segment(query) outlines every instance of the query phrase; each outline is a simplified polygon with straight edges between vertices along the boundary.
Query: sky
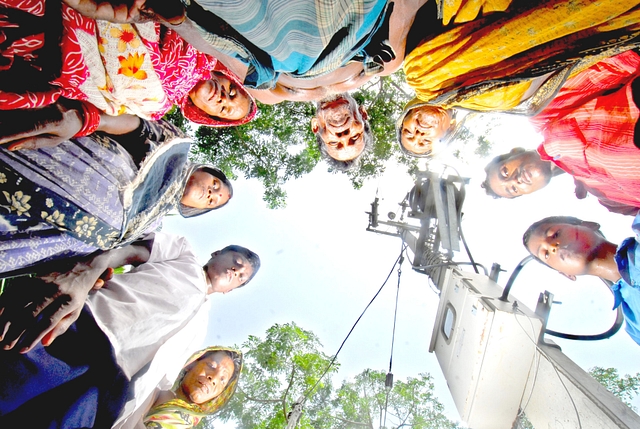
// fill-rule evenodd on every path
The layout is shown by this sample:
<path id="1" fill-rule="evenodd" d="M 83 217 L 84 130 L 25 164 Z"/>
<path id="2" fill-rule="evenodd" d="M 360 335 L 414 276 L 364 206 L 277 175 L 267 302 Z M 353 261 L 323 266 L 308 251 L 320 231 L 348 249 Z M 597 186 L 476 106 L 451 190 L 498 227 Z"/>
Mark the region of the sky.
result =
<path id="1" fill-rule="evenodd" d="M 400 252 L 401 239 L 367 232 L 369 204 L 379 196 L 381 220 L 390 212 L 398 212 L 398 204 L 412 187 L 413 181 L 404 168 L 389 163 L 384 175 L 368 182 L 359 190 L 354 190 L 345 175 L 328 173 L 326 165 L 321 163 L 309 174 L 286 184 L 287 208 L 270 211 L 262 200 L 262 185 L 255 180 L 240 179 L 234 182 L 234 198 L 225 208 L 188 221 L 177 216 L 165 218 L 164 231 L 187 236 L 204 264 L 212 252 L 230 244 L 244 245 L 261 256 L 262 269 L 248 286 L 224 295 L 214 294 L 206 345 L 240 345 L 250 335 L 262 336 L 272 324 L 293 322 L 319 336 L 326 354 L 333 355 L 362 311 L 386 278 Z M 333 380 L 336 385 L 368 368 L 388 371 L 395 299 L 399 289 L 398 314 L 392 372 L 397 380 L 426 371 L 434 377 L 436 395 L 444 405 L 447 416 L 453 420 L 460 419 L 434 354 L 428 352 L 438 300 L 425 275 L 413 272 L 405 259 L 398 289 L 398 274 L 394 271 L 388 283 L 364 316 L 339 354 L 340 370 Z M 514 268 L 528 254 L 522 245 L 522 234 L 531 223 L 550 215 L 571 215 L 600 223 L 606 237 L 616 244 L 631 235 L 632 217 L 609 213 L 592 197 L 578 201 L 573 194 L 573 180 L 567 175 L 556 177 L 542 192 L 512 200 L 492 200 L 480 187 L 489 158 L 455 166 L 462 176 L 470 178 L 463 210 L 462 228 L 474 259 L 488 268 L 496 261 L 506 270 L 497 282 L 503 286 Z M 572 282 L 538 263 L 530 263 L 523 270 L 512 288 L 512 295 L 534 310 L 539 292 L 550 290 L 561 304 L 554 304 L 547 327 L 557 331 L 590 334 L 606 331 L 615 319 L 612 296 L 599 279 L 585 278 Z M 610 339 L 594 342 L 583 342 L 554 339 L 568 356 L 585 369 L 596 366 L 617 368 L 621 375 L 640 372 L 640 349 L 622 329 Z M 534 149 L 540 140 L 523 118 L 508 116 L 491 133 L 495 156 L 517 145 Z M 456 253 L 454 261 L 467 262 L 465 253 Z M 431 162 L 431 169 L 442 171 L 439 162 Z M 445 153 L 441 161 L 450 162 Z"/>

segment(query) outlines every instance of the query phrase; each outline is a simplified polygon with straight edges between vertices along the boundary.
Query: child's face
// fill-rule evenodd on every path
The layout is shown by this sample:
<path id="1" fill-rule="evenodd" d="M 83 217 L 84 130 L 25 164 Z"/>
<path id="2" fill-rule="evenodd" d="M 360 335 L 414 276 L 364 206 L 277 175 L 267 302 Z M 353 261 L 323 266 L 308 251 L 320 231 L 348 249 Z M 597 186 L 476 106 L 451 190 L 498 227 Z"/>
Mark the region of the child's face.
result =
<path id="1" fill-rule="evenodd" d="M 531 235 L 527 247 L 530 253 L 549 266 L 566 275 L 573 276 L 587 274 L 589 265 L 595 257 L 599 246 L 606 240 L 589 225 L 576 225 L 557 223 L 547 223 L 539 226 Z"/>
<path id="2" fill-rule="evenodd" d="M 214 72 L 211 79 L 198 82 L 190 92 L 190 98 L 195 105 L 206 113 L 212 116 L 220 119 L 235 120 L 239 120 L 247 116 L 250 112 L 251 104 L 248 94 L 244 89 L 228 78 L 223 73 Z"/>

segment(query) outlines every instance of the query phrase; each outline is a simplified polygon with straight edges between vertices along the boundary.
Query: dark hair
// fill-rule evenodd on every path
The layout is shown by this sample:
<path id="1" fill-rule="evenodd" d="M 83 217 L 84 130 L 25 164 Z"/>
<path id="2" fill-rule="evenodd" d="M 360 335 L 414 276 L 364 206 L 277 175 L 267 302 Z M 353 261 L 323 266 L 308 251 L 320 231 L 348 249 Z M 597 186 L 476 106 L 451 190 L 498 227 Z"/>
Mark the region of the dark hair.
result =
<path id="1" fill-rule="evenodd" d="M 368 120 L 363 120 L 364 130 L 363 135 L 364 147 L 361 153 L 352 159 L 344 161 L 338 160 L 330 156 L 327 150 L 327 146 L 321 137 L 319 133 L 316 133 L 317 144 L 322 158 L 331 168 L 344 172 L 353 169 L 358 166 L 364 154 L 372 151 L 374 139 Z"/>
<path id="2" fill-rule="evenodd" d="M 485 190 L 486 194 L 496 199 L 503 198 L 495 192 L 491 187 L 489 181 L 489 170 L 492 165 L 500 163 L 508 159 L 513 155 L 511 152 L 507 152 L 507 153 L 499 155 L 495 157 L 486 165 L 484 169 L 486 174 L 486 179 L 480 184 L 481 188 Z"/>
<path id="3" fill-rule="evenodd" d="M 235 252 L 239 253 L 245 257 L 251 266 L 253 270 L 252 275 L 241 285 L 237 287 L 239 288 L 245 286 L 251 281 L 259 270 L 261 265 L 260 257 L 254 252 L 244 247 L 237 245 L 229 245 L 224 248 L 220 250 L 220 253 L 231 252 Z"/>
<path id="4" fill-rule="evenodd" d="M 578 218 L 571 216 L 550 216 L 533 223 L 525 232 L 522 238 L 524 247 L 529 251 L 528 246 L 529 241 L 534 231 L 544 224 L 552 223 L 557 224 L 581 225 L 585 222 Z M 538 256 L 533 254 L 529 252 L 534 258 L 543 263 L 543 261 L 538 258 Z M 604 236 L 599 229 L 595 232 L 604 238 Z"/>

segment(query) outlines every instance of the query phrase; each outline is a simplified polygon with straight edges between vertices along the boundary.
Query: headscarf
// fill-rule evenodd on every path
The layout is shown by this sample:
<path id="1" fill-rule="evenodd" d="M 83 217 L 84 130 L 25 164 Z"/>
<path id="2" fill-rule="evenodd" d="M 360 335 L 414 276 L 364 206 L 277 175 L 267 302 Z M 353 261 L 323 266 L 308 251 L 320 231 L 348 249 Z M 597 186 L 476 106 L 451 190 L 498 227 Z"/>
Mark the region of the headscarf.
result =
<path id="1" fill-rule="evenodd" d="M 160 428 L 183 429 L 191 428 L 198 424 L 203 417 L 214 414 L 227 404 L 235 392 L 242 368 L 242 353 L 237 350 L 221 346 L 212 346 L 198 352 L 191 356 L 184 366 L 171 390 L 175 393 L 180 387 L 181 383 L 188 371 L 189 365 L 208 353 L 218 351 L 225 351 L 233 354 L 234 366 L 234 373 L 226 387 L 218 396 L 207 402 L 199 405 L 188 402 L 182 399 L 177 398 L 153 407 L 149 412 L 144 419 L 144 423 L 147 428 Z M 235 363 L 238 359 L 240 363 L 236 369 Z"/>
<path id="2" fill-rule="evenodd" d="M 183 192 L 190 177 L 196 170 L 202 170 L 221 180 L 221 181 L 229 190 L 229 199 L 223 204 L 217 207 L 201 209 L 186 206 L 179 202 L 178 209 L 179 212 L 183 217 L 188 218 L 198 216 L 212 210 L 218 209 L 226 205 L 230 201 L 233 196 L 233 188 L 231 183 L 223 172 L 218 168 L 203 164 L 197 164 L 193 163 L 187 166 L 185 174 L 186 179 L 182 188 Z"/>
<path id="3" fill-rule="evenodd" d="M 255 116 L 257 112 L 257 106 L 255 101 L 245 88 L 239 78 L 219 61 L 217 61 L 209 76 L 210 79 L 214 72 L 220 72 L 235 83 L 242 92 L 248 97 L 250 102 L 249 113 L 243 118 L 236 120 L 225 119 L 213 117 L 194 105 L 188 93 L 178 102 L 183 115 L 188 120 L 197 124 L 213 127 L 220 127 L 237 126 L 242 125 L 252 120 Z"/>
<path id="4" fill-rule="evenodd" d="M 403 122 L 408 113 L 412 110 L 425 106 L 439 106 L 430 102 L 426 102 L 421 100 L 416 97 L 405 105 L 402 113 L 396 122 L 397 140 L 401 150 L 405 155 L 421 158 L 428 158 L 433 156 L 439 149 L 432 148 L 431 152 L 420 154 L 415 154 L 404 147 L 401 142 Z M 444 147 L 448 145 L 458 137 L 464 126 L 464 123 L 471 114 L 468 114 L 458 121 L 458 109 L 448 109 L 452 111 L 451 124 L 444 136 L 439 139 L 439 146 Z"/>

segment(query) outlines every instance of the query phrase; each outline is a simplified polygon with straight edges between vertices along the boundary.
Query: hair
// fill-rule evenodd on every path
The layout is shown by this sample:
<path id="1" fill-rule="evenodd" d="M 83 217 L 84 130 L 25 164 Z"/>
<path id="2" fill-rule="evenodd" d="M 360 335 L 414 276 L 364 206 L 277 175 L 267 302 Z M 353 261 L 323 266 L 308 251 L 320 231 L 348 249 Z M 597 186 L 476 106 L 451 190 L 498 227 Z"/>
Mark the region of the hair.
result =
<path id="1" fill-rule="evenodd" d="M 210 350 L 202 355 L 189 365 L 190 366 L 199 361 L 203 360 L 213 353 L 222 353 L 229 357 L 233 361 L 234 367 L 234 371 L 228 382 L 227 386 L 231 384 L 233 380 L 237 379 L 239 377 L 242 365 L 242 355 L 228 350 Z"/>
<path id="2" fill-rule="evenodd" d="M 528 244 L 532 234 L 542 225 L 551 223 L 558 224 L 578 225 L 582 225 L 584 221 L 578 218 L 571 216 L 550 216 L 533 223 L 529 227 L 524 233 L 522 238 L 524 247 L 529 251 Z M 532 256 L 540 262 L 546 264 L 535 255 L 529 252 Z M 604 236 L 599 228 L 595 232 L 604 238 Z"/>
<path id="3" fill-rule="evenodd" d="M 512 156 L 512 152 L 507 152 L 507 153 L 499 155 L 495 157 L 486 165 L 484 169 L 486 174 L 486 178 L 480 185 L 482 189 L 484 189 L 487 195 L 496 199 L 503 198 L 495 192 L 491 187 L 489 180 L 489 171 L 490 167 L 494 164 L 498 164 L 506 160 Z"/>
<path id="4" fill-rule="evenodd" d="M 359 164 L 364 154 L 373 151 L 374 139 L 373 134 L 368 120 L 363 120 L 364 128 L 363 137 L 364 147 L 361 153 L 352 159 L 343 161 L 335 159 L 329 155 L 326 144 L 321 138 L 319 133 L 316 133 L 317 144 L 322 158 L 331 168 L 345 172 L 356 168 Z"/>
<path id="5" fill-rule="evenodd" d="M 245 257 L 251 266 L 253 270 L 252 275 L 242 284 L 238 288 L 246 286 L 255 276 L 260 269 L 261 263 L 259 256 L 254 252 L 244 247 L 237 245 L 229 245 L 224 248 L 220 250 L 220 253 L 233 252 L 239 253 Z"/>

